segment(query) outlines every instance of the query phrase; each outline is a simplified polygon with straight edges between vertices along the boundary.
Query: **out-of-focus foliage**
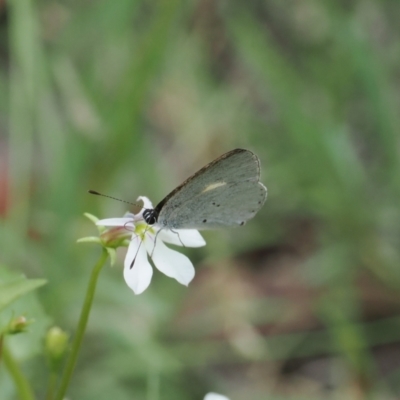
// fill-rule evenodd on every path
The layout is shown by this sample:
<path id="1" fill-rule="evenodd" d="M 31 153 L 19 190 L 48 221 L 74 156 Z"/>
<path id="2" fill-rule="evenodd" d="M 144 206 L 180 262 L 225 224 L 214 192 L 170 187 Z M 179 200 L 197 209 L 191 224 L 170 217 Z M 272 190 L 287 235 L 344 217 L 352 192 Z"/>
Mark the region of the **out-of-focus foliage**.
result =
<path id="1" fill-rule="evenodd" d="M 158 273 L 147 292 L 135 297 L 123 282 L 121 264 L 102 273 L 83 349 L 68 397 L 72 399 L 157 400 L 202 399 L 210 390 L 228 395 L 232 400 L 331 399 L 397 399 L 400 395 L 400 129 L 400 2 L 392 0 L 182 1 L 174 0 L 54 1 L 11 0 L 0 2 L 0 261 L 31 278 L 47 278 L 48 284 L 38 292 L 45 311 L 55 323 L 73 334 L 91 267 L 99 253 L 99 247 L 75 243 L 78 238 L 96 234 L 82 214 L 88 211 L 102 218 L 123 215 L 126 205 L 86 194 L 92 188 L 133 202 L 140 195 L 148 195 L 155 203 L 196 169 L 228 150 L 241 146 L 256 151 L 262 163 L 262 179 L 270 193 L 266 204 L 254 220 L 238 230 L 205 233 L 208 247 L 187 251 L 198 271 L 188 289 Z M 44 359 L 34 356 L 23 367 L 42 399 L 47 382 Z M 9 384 L 0 385 L 0 399 L 14 399 Z M 36 319 L 45 320 L 39 310 Z"/>
<path id="2" fill-rule="evenodd" d="M 4 266 L 0 266 L 0 311 L 1 311 L 14 301 L 20 297 L 25 295 L 31 291 L 45 284 L 47 282 L 42 279 L 32 279 L 28 280 L 23 276 L 11 276 L 14 274 L 10 274 Z"/>

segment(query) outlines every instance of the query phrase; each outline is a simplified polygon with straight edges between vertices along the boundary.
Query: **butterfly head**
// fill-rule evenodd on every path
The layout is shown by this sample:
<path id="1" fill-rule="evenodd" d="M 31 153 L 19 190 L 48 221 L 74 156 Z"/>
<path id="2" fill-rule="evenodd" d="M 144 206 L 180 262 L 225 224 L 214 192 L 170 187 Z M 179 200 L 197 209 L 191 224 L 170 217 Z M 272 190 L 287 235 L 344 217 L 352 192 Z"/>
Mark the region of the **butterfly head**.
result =
<path id="1" fill-rule="evenodd" d="M 157 222 L 158 216 L 158 211 L 155 209 L 148 209 L 144 210 L 142 215 L 145 222 L 149 225 L 153 225 Z"/>

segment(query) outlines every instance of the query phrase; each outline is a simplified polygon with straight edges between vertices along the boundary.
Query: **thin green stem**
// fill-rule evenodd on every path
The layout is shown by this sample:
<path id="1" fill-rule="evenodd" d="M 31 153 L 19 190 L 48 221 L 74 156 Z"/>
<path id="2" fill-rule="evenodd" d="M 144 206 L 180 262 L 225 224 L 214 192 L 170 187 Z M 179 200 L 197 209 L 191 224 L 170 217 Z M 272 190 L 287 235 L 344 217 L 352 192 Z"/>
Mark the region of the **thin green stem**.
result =
<path id="1" fill-rule="evenodd" d="M 0 364 L 2 359 L 2 354 L 4 339 L 4 335 L 2 332 L 0 335 Z"/>
<path id="2" fill-rule="evenodd" d="M 59 389 L 55 398 L 57 400 L 62 400 L 64 398 L 74 370 L 79 352 L 82 343 L 90 312 L 96 288 L 98 277 L 101 270 L 108 256 L 107 250 L 103 249 L 100 259 L 94 267 L 90 278 L 86 295 L 82 309 L 77 329 L 74 340 L 72 344 L 71 351 L 67 360 L 65 369 L 61 381 Z"/>
<path id="3" fill-rule="evenodd" d="M 46 400 L 52 400 L 54 396 L 54 393 L 56 388 L 57 380 L 58 376 L 56 372 L 51 372 L 49 378 L 48 386 L 47 389 Z"/>
<path id="4" fill-rule="evenodd" d="M 11 353 L 8 349 L 3 342 L 2 354 L 3 360 L 6 367 L 15 384 L 15 386 L 18 392 L 20 400 L 35 400 L 35 396 L 33 391 L 28 381 L 21 370 L 18 364 Z"/>

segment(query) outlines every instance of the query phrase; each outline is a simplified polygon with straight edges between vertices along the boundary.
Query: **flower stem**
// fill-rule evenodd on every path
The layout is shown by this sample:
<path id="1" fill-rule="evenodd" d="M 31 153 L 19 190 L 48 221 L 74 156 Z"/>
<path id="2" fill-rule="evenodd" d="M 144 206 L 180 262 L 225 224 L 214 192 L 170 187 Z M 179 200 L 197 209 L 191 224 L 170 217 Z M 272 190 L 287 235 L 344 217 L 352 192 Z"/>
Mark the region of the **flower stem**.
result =
<path id="1" fill-rule="evenodd" d="M 2 359 L 2 354 L 4 339 L 4 334 L 2 333 L 0 333 L 0 364 Z"/>
<path id="2" fill-rule="evenodd" d="M 15 386 L 18 392 L 20 400 L 35 400 L 34 393 L 29 383 L 24 375 L 21 370 L 18 364 L 7 347 L 3 343 L 2 352 L 2 356 L 6 367 L 15 384 Z"/>
<path id="3" fill-rule="evenodd" d="M 86 295 L 82 309 L 75 337 L 72 344 L 71 351 L 67 360 L 65 369 L 61 381 L 59 389 L 55 398 L 57 400 L 62 400 L 64 398 L 73 373 L 76 363 L 79 351 L 82 343 L 92 304 L 99 274 L 108 256 L 108 252 L 103 248 L 102 254 L 99 260 L 93 269 L 89 282 Z"/>
<path id="4" fill-rule="evenodd" d="M 46 400 L 52 400 L 53 398 L 54 393 L 57 381 L 58 376 L 56 372 L 51 372 L 49 378 L 48 386 L 47 389 Z"/>

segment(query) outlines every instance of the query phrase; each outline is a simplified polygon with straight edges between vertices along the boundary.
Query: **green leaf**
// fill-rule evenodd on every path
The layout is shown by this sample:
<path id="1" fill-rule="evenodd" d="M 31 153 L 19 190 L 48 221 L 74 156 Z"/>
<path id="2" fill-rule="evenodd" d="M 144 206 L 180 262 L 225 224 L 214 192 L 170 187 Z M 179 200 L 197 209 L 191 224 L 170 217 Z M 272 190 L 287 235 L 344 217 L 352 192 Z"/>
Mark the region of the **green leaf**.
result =
<path id="1" fill-rule="evenodd" d="M 33 356 L 38 354 L 42 351 L 44 335 L 52 321 L 45 313 L 40 303 L 34 290 L 46 283 L 45 279 L 28 279 L 23 275 L 11 270 L 3 265 L 0 265 L 0 329 L 4 328 L 9 322 L 11 318 L 23 315 L 29 320 L 33 322 L 23 334 L 9 336 L 7 339 L 8 346 L 17 360 L 25 360 Z"/>
<path id="2" fill-rule="evenodd" d="M 11 303 L 20 297 L 32 291 L 45 284 L 47 280 L 41 279 L 28 279 L 23 276 L 19 277 L 19 278 L 4 282 L 0 282 L 0 312 Z"/>

